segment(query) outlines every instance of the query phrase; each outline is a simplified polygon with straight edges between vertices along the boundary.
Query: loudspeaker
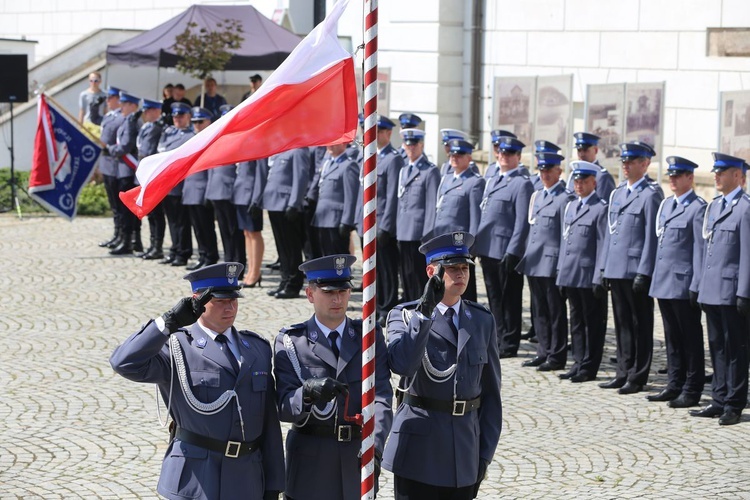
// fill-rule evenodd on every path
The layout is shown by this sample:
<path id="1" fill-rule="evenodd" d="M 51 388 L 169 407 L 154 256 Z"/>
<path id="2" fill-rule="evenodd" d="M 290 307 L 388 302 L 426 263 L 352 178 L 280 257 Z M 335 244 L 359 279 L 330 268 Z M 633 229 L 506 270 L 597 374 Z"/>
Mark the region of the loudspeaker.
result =
<path id="1" fill-rule="evenodd" d="M 23 54 L 0 54 L 0 66 L 4 77 L 0 78 L 0 102 L 28 102 L 28 76 L 27 55 Z"/>

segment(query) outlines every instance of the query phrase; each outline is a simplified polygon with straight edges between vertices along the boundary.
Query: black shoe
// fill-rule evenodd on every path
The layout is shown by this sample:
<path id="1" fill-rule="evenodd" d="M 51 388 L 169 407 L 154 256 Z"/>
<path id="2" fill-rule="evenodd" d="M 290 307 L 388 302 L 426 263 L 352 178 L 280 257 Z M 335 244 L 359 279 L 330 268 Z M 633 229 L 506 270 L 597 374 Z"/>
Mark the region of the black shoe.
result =
<path id="1" fill-rule="evenodd" d="M 151 253 L 153 253 L 154 249 L 153 247 L 150 247 L 144 251 L 137 251 L 136 256 L 136 257 L 143 258 L 144 258 Z M 136 250 L 135 247 L 134 250 Z"/>
<path id="2" fill-rule="evenodd" d="M 651 394 L 645 397 L 647 400 L 653 402 L 667 402 L 671 401 L 675 399 L 680 395 L 680 391 L 667 388 L 656 394 Z"/>
<path id="3" fill-rule="evenodd" d="M 643 385 L 627 382 L 618 390 L 618 393 L 624 395 L 629 394 L 633 394 L 643 391 Z"/>
<path id="4" fill-rule="evenodd" d="M 110 245 L 112 245 L 114 241 L 118 239 L 118 232 L 116 231 L 114 235 L 108 240 L 98 243 L 98 246 L 104 248 L 111 248 Z"/>
<path id="5" fill-rule="evenodd" d="M 538 356 L 537 356 L 533 358 L 534 359 L 524 361 L 521 366 L 526 367 L 537 367 L 541 365 L 545 362 L 545 358 Z"/>
<path id="6" fill-rule="evenodd" d="M 532 328 L 526 333 L 521 335 L 520 338 L 522 340 L 528 340 L 536 336 L 533 328 Z"/>
<path id="7" fill-rule="evenodd" d="M 527 340 L 531 343 L 538 343 L 538 338 L 535 336 L 532 337 Z"/>
<path id="8" fill-rule="evenodd" d="M 666 374 L 668 373 L 668 369 L 665 367 L 657 370 L 657 373 L 660 374 Z"/>
<path id="9" fill-rule="evenodd" d="M 740 423 L 741 412 L 736 411 L 731 409 L 724 412 L 719 419 L 719 425 L 732 425 Z"/>
<path id="10" fill-rule="evenodd" d="M 279 288 L 275 289 L 272 289 L 266 292 L 268 296 L 274 297 L 282 290 Z"/>
<path id="11" fill-rule="evenodd" d="M 298 298 L 299 296 L 299 291 L 294 291 L 287 289 L 285 289 L 280 291 L 274 296 L 278 299 L 289 299 Z"/>
<path id="12" fill-rule="evenodd" d="M 537 367 L 537 371 L 545 372 L 550 371 L 562 370 L 565 366 L 564 364 L 556 363 L 552 363 L 548 361 L 546 361 Z"/>
<path id="13" fill-rule="evenodd" d="M 109 251 L 110 255 L 128 255 L 133 253 L 133 244 L 131 238 L 133 233 L 129 232 L 126 232 L 121 239 L 120 244 L 114 248 Z"/>
<path id="14" fill-rule="evenodd" d="M 144 260 L 158 260 L 163 258 L 164 254 L 162 250 L 155 249 L 151 252 L 147 254 L 142 257 Z"/>
<path id="15" fill-rule="evenodd" d="M 123 238 L 121 234 L 119 234 L 116 238 L 106 245 L 106 248 L 112 249 L 116 248 L 122 244 L 123 240 Z"/>
<path id="16" fill-rule="evenodd" d="M 262 289 L 262 275 L 260 275 L 256 281 L 252 283 L 248 283 L 242 282 L 242 287 L 245 288 L 254 288 L 257 286 Z"/>
<path id="17" fill-rule="evenodd" d="M 159 262 L 161 264 L 168 265 L 172 263 L 176 258 L 176 257 L 172 255 L 169 255 L 163 259 Z"/>
<path id="18" fill-rule="evenodd" d="M 269 269 L 276 270 L 280 269 L 280 261 L 277 259 L 275 262 L 271 263 L 265 265 L 265 267 Z"/>
<path id="19" fill-rule="evenodd" d="M 570 379 L 576 375 L 577 375 L 577 371 L 570 370 L 566 372 L 561 374 L 558 374 L 558 378 L 562 380 L 565 380 Z"/>
<path id="20" fill-rule="evenodd" d="M 614 364 L 617 364 L 617 357 L 613 356 L 612 355 L 609 359 L 610 362 Z"/>
<path id="21" fill-rule="evenodd" d="M 694 417 L 712 418 L 721 417 L 724 413 L 723 408 L 712 403 L 707 406 L 699 410 L 690 410 L 689 414 Z"/>
<path id="22" fill-rule="evenodd" d="M 183 267 L 187 265 L 187 260 L 183 258 L 177 257 L 171 261 L 170 265 L 174 267 Z"/>
<path id="23" fill-rule="evenodd" d="M 517 356 L 517 352 L 507 351 L 502 351 L 498 354 L 500 359 L 513 358 Z"/>
<path id="24" fill-rule="evenodd" d="M 699 405 L 700 396 L 690 397 L 683 394 L 674 399 L 668 402 L 667 405 L 672 408 L 686 408 Z"/>
<path id="25" fill-rule="evenodd" d="M 581 383 L 595 380 L 595 377 L 590 375 L 582 374 L 577 374 L 569 378 L 572 383 Z"/>
<path id="26" fill-rule="evenodd" d="M 202 259 L 199 259 L 199 260 L 192 264 L 186 267 L 186 269 L 190 271 L 199 269 L 205 266 L 206 265 L 206 261 Z"/>
<path id="27" fill-rule="evenodd" d="M 616 378 L 614 379 L 609 380 L 611 381 L 600 383 L 599 386 L 600 388 L 609 389 L 618 389 L 622 388 L 625 384 L 626 380 L 622 379 L 618 379 Z"/>

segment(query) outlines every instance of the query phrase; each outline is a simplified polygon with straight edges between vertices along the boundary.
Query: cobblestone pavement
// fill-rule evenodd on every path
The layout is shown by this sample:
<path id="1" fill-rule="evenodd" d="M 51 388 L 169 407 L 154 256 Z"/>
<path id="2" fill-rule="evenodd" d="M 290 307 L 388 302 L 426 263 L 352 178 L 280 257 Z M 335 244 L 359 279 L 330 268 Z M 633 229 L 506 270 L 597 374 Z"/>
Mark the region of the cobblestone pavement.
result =
<path id="1" fill-rule="evenodd" d="M 144 321 L 169 309 L 188 289 L 181 279 L 184 270 L 126 257 L 111 257 L 95 244 L 111 233 L 111 219 L 79 218 L 72 223 L 50 216 L 19 219 L 7 214 L 0 216 L 0 332 L 3 344 L 0 357 L 0 498 L 153 498 L 167 433 L 157 422 L 154 387 L 136 384 L 115 375 L 107 362 L 112 350 Z M 503 360 L 504 431 L 479 498 L 750 498 L 750 411 L 739 426 L 719 427 L 716 420 L 690 418 L 685 410 L 672 410 L 662 403 L 647 403 L 643 394 L 624 396 L 597 387 L 595 383 L 573 384 L 559 380 L 555 373 L 541 373 L 519 365 L 532 355 L 533 345 L 524 342 L 518 358 Z M 265 273 L 265 289 L 246 289 L 237 323 L 273 339 L 280 326 L 308 318 L 312 308 L 305 299 L 281 301 L 267 297 L 264 291 L 279 281 L 277 274 Z M 655 371 L 665 365 L 661 323 L 658 314 L 651 391 L 662 388 L 666 378 Z M 613 336 L 610 325 L 605 361 L 599 380 L 612 375 Z M 384 471 L 380 498 L 392 498 L 392 476 Z M 276 257 L 269 229 L 266 233 L 266 262 Z M 354 308 L 360 307 L 361 294 L 355 294 Z"/>

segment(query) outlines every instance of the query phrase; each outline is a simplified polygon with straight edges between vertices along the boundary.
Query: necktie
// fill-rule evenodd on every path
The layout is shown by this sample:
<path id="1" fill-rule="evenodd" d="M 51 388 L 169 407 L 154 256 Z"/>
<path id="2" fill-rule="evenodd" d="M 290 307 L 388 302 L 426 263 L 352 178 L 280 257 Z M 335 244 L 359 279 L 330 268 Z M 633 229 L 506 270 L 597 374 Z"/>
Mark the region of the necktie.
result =
<path id="1" fill-rule="evenodd" d="M 414 164 L 412 164 L 410 163 L 408 167 L 407 173 L 407 177 L 411 177 L 414 168 Z"/>
<path id="2" fill-rule="evenodd" d="M 678 202 L 676 197 L 674 200 L 672 209 L 673 211 L 677 209 L 678 205 Z"/>
<path id="3" fill-rule="evenodd" d="M 722 199 L 722 207 L 721 211 L 723 212 L 725 209 L 727 205 L 727 200 L 724 196 Z"/>
<path id="4" fill-rule="evenodd" d="M 629 197 L 632 191 L 631 190 L 629 186 L 627 189 L 626 199 L 628 197 Z"/>
<path id="5" fill-rule="evenodd" d="M 581 200 L 576 208 L 576 213 L 578 213 L 584 204 Z"/>
<path id="6" fill-rule="evenodd" d="M 444 312 L 444 317 L 452 331 L 456 339 L 458 338 L 458 331 L 454 321 L 455 310 L 451 307 Z"/>
<path id="7" fill-rule="evenodd" d="M 547 195 L 548 197 L 548 192 L 545 188 L 544 192 L 543 199 L 546 199 Z"/>
<path id="8" fill-rule="evenodd" d="M 217 335 L 215 340 L 220 344 L 221 349 L 224 353 L 231 365 L 235 372 L 238 373 L 240 369 L 239 364 L 236 358 L 229 347 L 229 341 L 227 337 L 223 334 Z"/>
<path id="9" fill-rule="evenodd" d="M 329 333 L 328 338 L 329 341 L 331 345 L 331 348 L 337 360 L 339 357 L 340 353 L 339 349 L 337 345 L 337 340 L 339 336 L 339 333 L 335 330 L 334 330 Z"/>

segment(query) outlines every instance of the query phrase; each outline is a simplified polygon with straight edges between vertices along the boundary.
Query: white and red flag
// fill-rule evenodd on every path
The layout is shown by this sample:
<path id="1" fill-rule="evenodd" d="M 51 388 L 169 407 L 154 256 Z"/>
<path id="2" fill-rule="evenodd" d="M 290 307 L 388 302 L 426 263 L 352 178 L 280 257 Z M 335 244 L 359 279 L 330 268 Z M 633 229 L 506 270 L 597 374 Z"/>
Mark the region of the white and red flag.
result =
<path id="1" fill-rule="evenodd" d="M 140 218 L 146 215 L 180 182 L 193 173 L 227 164 L 264 158 L 294 148 L 340 143 L 354 139 L 358 122 L 358 107 L 353 58 L 337 41 L 337 22 L 350 0 L 342 0 L 335 4 L 327 18 L 311 31 L 257 91 L 235 108 L 175 150 L 146 157 L 140 163 L 136 173 L 140 186 L 119 194 L 122 201 Z"/>

